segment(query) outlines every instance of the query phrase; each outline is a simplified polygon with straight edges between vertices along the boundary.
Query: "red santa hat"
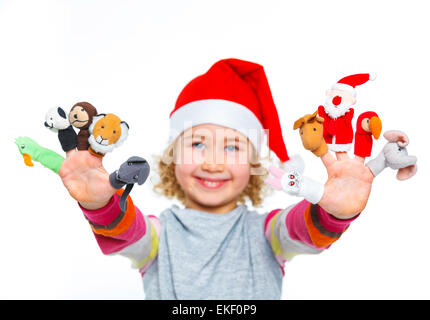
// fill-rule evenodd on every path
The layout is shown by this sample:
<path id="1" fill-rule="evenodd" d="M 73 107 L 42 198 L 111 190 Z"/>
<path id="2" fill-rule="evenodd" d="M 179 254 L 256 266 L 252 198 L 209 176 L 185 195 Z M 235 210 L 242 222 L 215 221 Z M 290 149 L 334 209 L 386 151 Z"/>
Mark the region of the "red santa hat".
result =
<path id="1" fill-rule="evenodd" d="M 234 129 L 247 136 L 258 152 L 261 152 L 260 148 L 264 139 L 265 133 L 269 133 L 267 140 L 268 148 L 275 153 L 281 162 L 287 162 L 289 158 L 283 138 L 277 111 L 263 67 L 256 63 L 235 59 L 226 59 L 217 62 L 204 74 L 197 77 L 187 84 L 180 94 L 173 110 L 170 114 L 170 125 L 169 142 L 173 141 L 185 130 L 196 125 L 210 123 Z"/>
<path id="2" fill-rule="evenodd" d="M 356 98 L 356 94 L 355 87 L 363 84 L 370 80 L 371 81 L 375 80 L 376 78 L 376 74 L 372 73 L 365 73 L 361 74 L 356 74 L 347 76 L 341 79 L 336 83 L 332 86 L 332 89 L 342 90 L 350 92 Z"/>

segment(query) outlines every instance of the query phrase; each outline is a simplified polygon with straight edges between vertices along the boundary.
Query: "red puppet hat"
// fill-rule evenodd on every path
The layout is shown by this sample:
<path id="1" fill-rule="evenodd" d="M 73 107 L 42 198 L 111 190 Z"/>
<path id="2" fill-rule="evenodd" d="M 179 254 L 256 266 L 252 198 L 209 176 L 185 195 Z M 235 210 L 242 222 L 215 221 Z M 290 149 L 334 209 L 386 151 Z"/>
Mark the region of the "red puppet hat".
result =
<path id="1" fill-rule="evenodd" d="M 372 73 L 365 73 L 361 74 L 356 74 L 347 76 L 341 79 L 336 83 L 332 86 L 332 89 L 344 90 L 350 92 L 356 98 L 356 94 L 355 87 L 363 84 L 370 80 L 371 81 L 375 80 L 376 78 L 376 74 Z"/>
<path id="2" fill-rule="evenodd" d="M 169 142 L 171 142 L 185 130 L 196 125 L 210 123 L 234 129 L 245 135 L 259 152 L 263 137 L 269 130 L 268 146 L 277 156 L 281 162 L 287 162 L 289 158 L 283 138 L 277 111 L 263 67 L 256 63 L 235 59 L 226 59 L 217 62 L 204 74 L 197 77 L 187 84 L 180 94 L 173 110 L 170 114 L 170 125 Z"/>

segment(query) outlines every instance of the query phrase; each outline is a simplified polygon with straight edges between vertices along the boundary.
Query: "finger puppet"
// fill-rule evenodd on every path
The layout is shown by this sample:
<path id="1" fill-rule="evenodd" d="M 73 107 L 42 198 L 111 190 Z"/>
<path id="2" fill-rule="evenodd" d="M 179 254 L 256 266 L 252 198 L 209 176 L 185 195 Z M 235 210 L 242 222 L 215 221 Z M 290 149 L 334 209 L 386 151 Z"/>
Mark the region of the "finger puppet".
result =
<path id="1" fill-rule="evenodd" d="M 294 126 L 294 130 L 299 129 L 300 135 L 304 148 L 311 151 L 318 157 L 320 157 L 328 152 L 328 148 L 326 143 L 323 137 L 323 125 L 324 119 L 317 115 L 318 111 L 312 114 L 313 115 L 308 114 L 295 121 Z"/>
<path id="2" fill-rule="evenodd" d="M 67 152 L 68 151 L 77 147 L 77 135 L 69 121 L 67 116 L 64 110 L 60 107 L 55 107 L 57 108 L 52 108 L 46 113 L 44 125 L 53 132 L 58 133 L 58 138 L 62 147 L 63 151 Z"/>
<path id="3" fill-rule="evenodd" d="M 74 105 L 71 109 L 69 115 L 69 120 L 72 125 L 76 128 L 80 130 L 77 136 L 77 150 L 88 150 L 89 144 L 88 139 L 90 135 L 89 128 L 93 121 L 93 117 L 97 115 L 97 109 L 88 102 L 79 102 Z"/>
<path id="4" fill-rule="evenodd" d="M 323 196 L 324 190 L 324 184 L 318 182 L 310 178 L 303 175 L 304 168 L 298 169 L 287 168 L 286 170 L 281 169 L 274 166 L 269 166 L 268 168 L 269 172 L 275 177 L 266 179 L 264 182 L 279 190 L 282 190 L 287 193 L 294 196 L 302 197 L 311 203 L 315 204 L 319 202 Z"/>
<path id="5" fill-rule="evenodd" d="M 119 146 L 127 139 L 129 127 L 125 121 L 121 121 L 119 117 L 113 114 L 101 114 L 94 117 L 91 126 L 89 127 L 90 135 L 88 140 L 90 145 L 88 151 L 92 154 L 96 156 L 103 157 L 106 153 L 111 152 L 114 148 Z"/>
<path id="6" fill-rule="evenodd" d="M 125 190 L 121 197 L 119 205 L 120 205 L 121 210 L 125 212 L 126 208 L 126 199 L 131 191 L 135 183 L 142 185 L 146 180 L 150 172 L 150 166 L 144 158 L 133 156 L 121 165 L 119 169 L 110 174 L 109 180 L 113 188 L 118 189 L 122 188 L 125 185 L 127 185 Z"/>
<path id="7" fill-rule="evenodd" d="M 378 139 L 380 136 L 382 128 L 382 123 L 378 115 L 375 112 L 370 111 L 363 113 L 358 117 L 356 125 L 356 129 L 354 143 L 354 155 L 361 157 L 369 157 L 371 154 L 373 143 L 373 138 Z"/>
<path id="8" fill-rule="evenodd" d="M 49 149 L 41 147 L 41 146 L 29 137 L 19 137 L 15 139 L 15 143 L 18 147 L 19 152 L 20 152 L 24 159 L 24 163 L 28 166 L 34 166 L 32 160 L 39 162 L 44 166 L 48 168 L 56 173 L 58 173 L 62 164 L 65 159 L 61 156 L 55 152 Z"/>
<path id="9" fill-rule="evenodd" d="M 332 86 L 332 88 L 326 91 L 326 102 L 318 107 L 318 115 L 325 119 L 323 124 L 324 130 L 324 138 L 328 146 L 329 150 L 336 152 L 346 152 L 350 150 L 353 140 L 353 130 L 351 122 L 353 118 L 356 99 L 356 92 L 355 87 L 365 83 L 370 80 L 373 80 L 377 77 L 373 74 L 364 73 L 366 74 L 356 74 L 344 77 Z"/>
<path id="10" fill-rule="evenodd" d="M 369 161 L 366 165 L 372 172 L 375 177 L 387 167 L 390 167 L 391 169 L 398 170 L 396 176 L 398 180 L 405 180 L 410 178 L 416 174 L 417 170 L 417 157 L 408 154 L 406 147 L 409 143 L 409 140 L 406 134 L 400 131 L 393 130 L 385 132 L 384 136 L 388 141 L 377 157 Z"/>
<path id="11" fill-rule="evenodd" d="M 125 190 L 120 195 L 119 205 L 121 210 L 120 214 L 111 222 L 107 225 L 94 224 L 94 223 L 87 219 L 94 229 L 99 229 L 112 230 L 122 221 L 127 209 L 127 199 L 135 183 L 142 185 L 146 180 L 149 174 L 150 170 L 149 164 L 147 162 L 144 158 L 133 156 L 121 165 L 120 168 L 109 175 L 109 180 L 112 187 L 118 190 L 126 185 Z"/>

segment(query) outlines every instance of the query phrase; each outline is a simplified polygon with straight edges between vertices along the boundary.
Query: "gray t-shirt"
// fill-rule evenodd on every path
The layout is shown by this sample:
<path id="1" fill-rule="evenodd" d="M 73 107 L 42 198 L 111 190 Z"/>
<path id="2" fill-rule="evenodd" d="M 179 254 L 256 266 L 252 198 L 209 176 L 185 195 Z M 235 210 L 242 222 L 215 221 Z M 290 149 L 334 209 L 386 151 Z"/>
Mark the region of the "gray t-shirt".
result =
<path id="1" fill-rule="evenodd" d="M 223 214 L 216 214 L 190 209 L 174 206 L 163 211 L 159 217 L 162 226 L 159 241 L 158 255 L 156 259 L 146 272 L 143 279 L 146 299 L 280 299 L 282 290 L 282 271 L 264 234 L 264 224 L 267 214 L 260 214 L 255 211 L 249 211 L 246 205 L 240 205 L 230 212 Z"/>

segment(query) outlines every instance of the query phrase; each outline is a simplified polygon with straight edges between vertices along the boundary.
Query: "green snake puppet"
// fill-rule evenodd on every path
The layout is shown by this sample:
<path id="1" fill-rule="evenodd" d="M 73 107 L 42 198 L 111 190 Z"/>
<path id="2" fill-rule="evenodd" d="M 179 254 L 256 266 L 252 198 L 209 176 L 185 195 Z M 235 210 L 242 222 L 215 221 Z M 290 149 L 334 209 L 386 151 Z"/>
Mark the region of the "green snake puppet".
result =
<path id="1" fill-rule="evenodd" d="M 62 164 L 65 159 L 61 156 L 55 152 L 49 149 L 42 147 L 35 141 L 28 137 L 19 137 L 15 139 L 15 143 L 18 147 L 19 151 L 24 159 L 24 163 L 28 166 L 34 166 L 32 160 L 39 162 L 44 166 L 49 169 L 58 174 L 59 171 Z"/>

